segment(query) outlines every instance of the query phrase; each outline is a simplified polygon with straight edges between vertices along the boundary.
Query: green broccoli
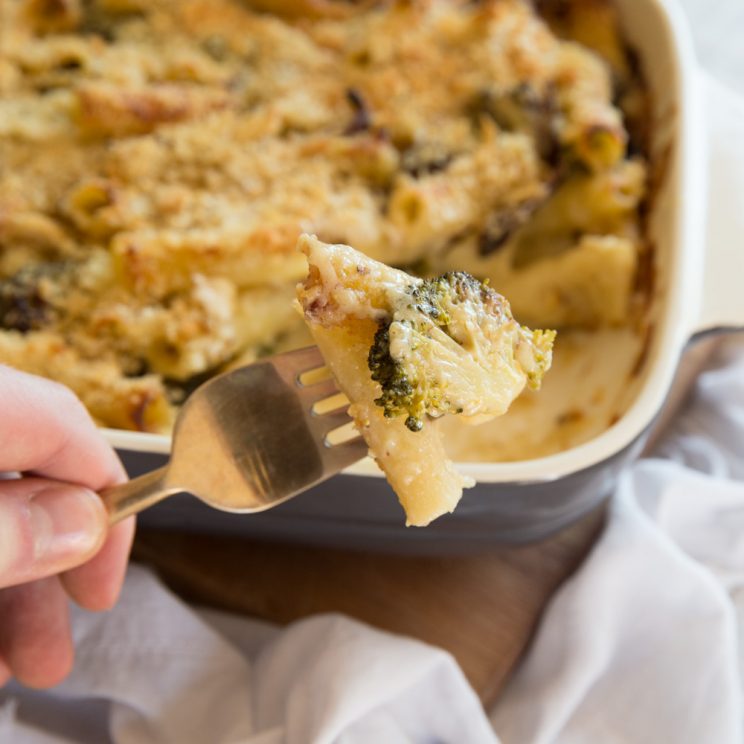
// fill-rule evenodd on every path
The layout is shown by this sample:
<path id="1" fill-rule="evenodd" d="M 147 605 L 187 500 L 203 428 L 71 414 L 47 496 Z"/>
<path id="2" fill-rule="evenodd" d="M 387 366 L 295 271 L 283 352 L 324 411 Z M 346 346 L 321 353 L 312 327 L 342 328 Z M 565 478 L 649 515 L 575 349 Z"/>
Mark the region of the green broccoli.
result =
<path id="1" fill-rule="evenodd" d="M 409 285 L 387 318 L 380 322 L 368 355 L 368 364 L 372 379 L 380 384 L 381 394 L 375 401 L 389 418 L 406 415 L 405 426 L 415 432 L 422 430 L 426 416 L 437 417 L 448 413 L 500 415 L 508 406 L 499 387 L 510 390 L 526 382 L 532 388 L 539 387 L 542 376 L 550 365 L 552 344 L 555 334 L 551 331 L 528 331 L 513 320 L 507 301 L 486 284 L 464 272 L 451 272 L 442 276 Z"/>

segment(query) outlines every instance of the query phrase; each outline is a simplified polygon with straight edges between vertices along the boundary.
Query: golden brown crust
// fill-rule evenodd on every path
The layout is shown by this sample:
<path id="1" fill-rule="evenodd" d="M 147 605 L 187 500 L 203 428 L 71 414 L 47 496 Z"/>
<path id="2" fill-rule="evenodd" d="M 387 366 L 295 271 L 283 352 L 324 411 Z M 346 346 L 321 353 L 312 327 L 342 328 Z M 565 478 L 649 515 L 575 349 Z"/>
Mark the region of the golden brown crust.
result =
<path id="1" fill-rule="evenodd" d="M 544 264 L 520 264 L 521 247 L 542 210 L 561 200 L 559 183 L 587 177 L 599 183 L 626 164 L 626 133 L 613 99 L 620 44 L 612 15 L 598 9 L 593 17 L 605 19 L 600 45 L 610 64 L 578 44 L 560 40 L 523 0 L 429 0 L 347 3 L 337 0 L 0 0 L 4 36 L 0 51 L 0 147 L 0 286 L 31 265 L 66 277 L 42 328 L 84 359 L 106 360 L 128 380 L 146 368 L 177 396 L 185 379 L 269 350 L 295 333 L 298 322 L 269 302 L 272 291 L 285 292 L 305 273 L 305 263 L 294 247 L 301 232 L 314 232 L 327 242 L 343 242 L 389 264 L 443 271 L 456 255 L 470 271 L 490 276 L 497 289 L 515 288 L 514 307 L 529 305 L 540 323 L 589 326 L 621 322 L 630 292 L 625 275 L 634 271 L 638 237 L 637 204 L 643 193 L 611 224 L 556 227 L 564 264 L 587 266 L 586 274 L 571 277 L 583 302 L 564 301 Z M 623 264 L 623 280 L 614 284 L 612 312 L 597 307 L 590 289 L 597 263 L 583 259 L 587 239 L 608 237 L 625 242 L 591 254 L 613 256 L 607 267 Z M 246 335 L 245 295 L 255 298 L 251 328 L 266 324 L 266 336 Z M 212 331 L 225 301 L 238 308 L 219 334 Z M 137 344 L 121 319 L 134 317 L 146 340 Z M 154 348 L 174 347 L 173 353 L 145 353 L 148 342 Z M 226 287 L 222 299 L 204 287 Z M 536 293 L 559 300 L 532 303 Z M 20 332 L 8 321 L 0 334 Z"/>
<path id="2" fill-rule="evenodd" d="M 164 431 L 173 424 L 174 411 L 161 381 L 153 374 L 128 380 L 115 362 L 84 358 L 58 335 L 40 331 L 22 335 L 16 332 L 0 333 L 0 359 L 2 363 L 21 368 L 32 373 L 52 378 L 76 391 L 96 421 L 110 427 L 148 432 Z"/>
<path id="3" fill-rule="evenodd" d="M 161 125 L 198 118 L 211 111 L 226 108 L 230 99 L 226 90 L 205 90 L 187 85 L 163 84 L 132 88 L 96 83 L 87 83 L 77 87 L 78 119 L 81 128 L 85 134 L 110 137 L 118 137 L 149 132 Z"/>

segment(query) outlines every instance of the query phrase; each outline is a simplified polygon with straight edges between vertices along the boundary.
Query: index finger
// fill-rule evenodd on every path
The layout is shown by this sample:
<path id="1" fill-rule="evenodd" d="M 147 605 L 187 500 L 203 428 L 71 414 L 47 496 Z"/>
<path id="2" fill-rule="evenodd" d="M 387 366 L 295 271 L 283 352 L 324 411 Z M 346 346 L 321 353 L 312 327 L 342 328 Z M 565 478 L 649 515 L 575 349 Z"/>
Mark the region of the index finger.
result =
<path id="1" fill-rule="evenodd" d="M 59 480 L 79 484 L 95 491 L 125 479 L 123 468 L 112 449 L 101 436 L 82 403 L 69 389 L 57 383 L 0 365 L 0 410 L 2 414 L 0 425 L 0 471 L 32 472 Z"/>

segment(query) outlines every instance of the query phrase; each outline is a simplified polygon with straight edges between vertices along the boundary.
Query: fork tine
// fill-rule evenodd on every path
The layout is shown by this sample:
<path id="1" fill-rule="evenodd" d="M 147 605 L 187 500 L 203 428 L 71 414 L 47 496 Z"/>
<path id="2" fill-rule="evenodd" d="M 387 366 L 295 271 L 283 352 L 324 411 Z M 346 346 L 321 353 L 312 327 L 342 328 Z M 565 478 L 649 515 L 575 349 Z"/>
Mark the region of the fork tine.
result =
<path id="1" fill-rule="evenodd" d="M 281 354 L 269 361 L 287 382 L 294 385 L 295 392 L 305 406 L 310 408 L 316 402 L 330 397 L 340 392 L 335 380 L 329 371 L 317 380 L 299 380 L 305 375 L 316 370 L 321 371 L 325 366 L 325 361 L 317 347 L 313 346 Z"/>
<path id="2" fill-rule="evenodd" d="M 326 413 L 316 413 L 311 410 L 306 413 L 305 418 L 307 424 L 319 441 L 325 440 L 329 435 L 336 430 L 351 424 L 352 420 L 348 413 L 348 404 L 345 406 Z"/>
<path id="3" fill-rule="evenodd" d="M 323 448 L 322 455 L 323 463 L 326 469 L 336 471 L 348 467 L 368 455 L 368 447 L 362 436 L 358 437 L 338 445 Z"/>
<path id="4" fill-rule="evenodd" d="M 306 405 L 312 406 L 312 404 L 338 393 L 339 389 L 334 378 L 332 377 L 308 386 L 297 386 L 296 390 L 299 397 Z"/>
<path id="5" fill-rule="evenodd" d="M 348 415 L 348 402 L 324 412 L 318 412 L 314 409 L 319 402 L 327 401 L 334 396 L 340 396 L 340 391 L 334 377 L 330 375 L 317 381 L 301 382 L 300 377 L 310 371 L 324 367 L 325 363 L 317 347 L 309 347 L 276 357 L 275 365 L 286 379 L 287 374 L 293 376 L 295 393 L 306 408 L 306 422 L 319 440 L 325 440 L 328 434 L 350 423 L 352 418 Z M 359 459 L 359 448 L 352 447 L 344 449 L 342 454 L 334 457 L 346 457 Z M 323 457 L 325 462 L 329 451 L 346 446 L 346 442 L 323 448 Z M 348 440 L 349 445 L 354 443 L 359 437 Z"/>
<path id="6" fill-rule="evenodd" d="M 316 419 L 324 432 L 329 432 L 341 427 L 351 422 L 351 418 L 348 413 L 348 405 L 347 405 L 330 412 L 316 415 Z"/>
<path id="7" fill-rule="evenodd" d="M 284 353 L 274 359 L 280 359 L 282 368 L 289 371 L 290 370 L 299 375 L 300 374 L 318 368 L 325 366 L 325 362 L 317 346 L 310 346 Z"/>

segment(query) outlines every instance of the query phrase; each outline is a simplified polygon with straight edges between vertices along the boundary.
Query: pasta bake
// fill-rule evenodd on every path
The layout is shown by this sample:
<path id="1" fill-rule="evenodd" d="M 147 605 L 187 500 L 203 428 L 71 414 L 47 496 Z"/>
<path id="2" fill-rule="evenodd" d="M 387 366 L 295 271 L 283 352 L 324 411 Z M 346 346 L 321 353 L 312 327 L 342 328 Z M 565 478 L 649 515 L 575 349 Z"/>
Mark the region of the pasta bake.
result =
<path id="1" fill-rule="evenodd" d="M 526 0 L 385 0 L 356 3 L 327 0 L 0 0 L 0 155 L 0 361 L 69 384 L 102 426 L 166 433 L 184 396 L 210 374 L 310 340 L 293 304 L 294 286 L 307 274 L 306 258 L 296 247 L 299 235 L 311 232 L 324 242 L 349 244 L 370 258 L 426 278 L 464 269 L 508 298 L 518 322 L 559 329 L 567 340 L 631 326 L 639 306 L 647 252 L 641 227 L 647 168 L 643 153 L 643 93 L 633 56 L 625 49 L 610 3 L 600 0 L 531 3 Z"/>

